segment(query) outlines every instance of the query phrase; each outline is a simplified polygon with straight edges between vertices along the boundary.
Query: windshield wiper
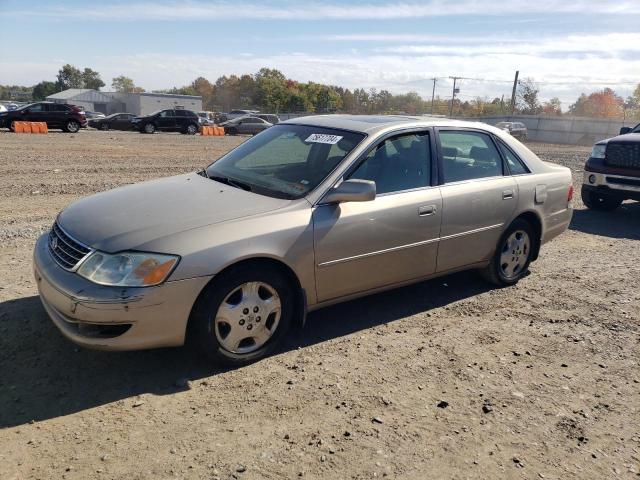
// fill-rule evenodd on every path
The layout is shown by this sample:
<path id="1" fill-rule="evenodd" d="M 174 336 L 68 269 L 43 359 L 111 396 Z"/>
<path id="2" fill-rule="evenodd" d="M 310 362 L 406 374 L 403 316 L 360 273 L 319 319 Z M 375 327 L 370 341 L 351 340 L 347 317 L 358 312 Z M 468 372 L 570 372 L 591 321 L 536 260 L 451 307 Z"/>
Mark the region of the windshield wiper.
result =
<path id="1" fill-rule="evenodd" d="M 225 176 L 217 175 L 209 175 L 208 178 L 218 182 L 222 183 L 251 192 L 253 188 L 248 184 Z"/>

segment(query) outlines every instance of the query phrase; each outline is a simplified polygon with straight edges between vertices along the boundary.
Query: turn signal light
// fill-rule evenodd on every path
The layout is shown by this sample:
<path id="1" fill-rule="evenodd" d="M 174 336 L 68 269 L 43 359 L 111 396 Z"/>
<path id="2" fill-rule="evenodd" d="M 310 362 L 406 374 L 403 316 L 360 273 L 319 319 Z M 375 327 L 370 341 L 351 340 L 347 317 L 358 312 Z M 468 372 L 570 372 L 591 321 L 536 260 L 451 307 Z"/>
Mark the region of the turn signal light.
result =
<path id="1" fill-rule="evenodd" d="M 568 203 L 572 201 L 574 194 L 574 188 L 572 184 L 569 188 L 567 201 Z"/>

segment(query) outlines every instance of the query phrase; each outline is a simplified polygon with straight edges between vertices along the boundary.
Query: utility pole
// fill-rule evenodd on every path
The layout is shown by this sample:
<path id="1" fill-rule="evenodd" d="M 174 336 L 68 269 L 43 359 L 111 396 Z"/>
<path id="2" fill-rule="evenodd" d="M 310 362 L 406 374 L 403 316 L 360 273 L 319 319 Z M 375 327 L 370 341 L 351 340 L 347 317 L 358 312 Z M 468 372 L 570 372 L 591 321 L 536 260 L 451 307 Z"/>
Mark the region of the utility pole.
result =
<path id="1" fill-rule="evenodd" d="M 451 76 L 448 78 L 453 79 L 453 81 L 452 98 L 450 108 L 449 117 L 453 117 L 453 109 L 455 98 L 456 93 L 460 90 L 456 88 L 456 84 L 457 80 L 464 78 L 462 77 Z"/>
<path id="2" fill-rule="evenodd" d="M 516 71 L 514 81 L 512 92 L 511 105 L 511 115 L 513 116 L 515 111 L 516 97 L 517 84 L 518 84 L 519 71 Z"/>
<path id="3" fill-rule="evenodd" d="M 433 79 L 432 77 L 433 85 L 432 94 L 431 105 L 431 109 L 430 113 L 433 115 L 434 110 L 434 106 L 435 90 L 437 79 L 435 76 Z"/>

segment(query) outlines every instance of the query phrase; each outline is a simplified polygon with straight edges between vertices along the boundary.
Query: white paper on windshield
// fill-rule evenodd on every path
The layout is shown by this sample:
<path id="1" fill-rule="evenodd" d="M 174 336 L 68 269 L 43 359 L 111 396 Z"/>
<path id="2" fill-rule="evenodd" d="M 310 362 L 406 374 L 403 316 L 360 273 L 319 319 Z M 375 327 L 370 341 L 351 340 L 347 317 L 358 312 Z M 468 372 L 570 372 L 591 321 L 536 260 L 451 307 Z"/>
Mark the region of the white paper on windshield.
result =
<path id="1" fill-rule="evenodd" d="M 309 143 L 317 143 L 330 144 L 332 145 L 337 143 L 344 137 L 340 136 L 327 134 L 315 133 L 310 135 L 305 141 Z"/>

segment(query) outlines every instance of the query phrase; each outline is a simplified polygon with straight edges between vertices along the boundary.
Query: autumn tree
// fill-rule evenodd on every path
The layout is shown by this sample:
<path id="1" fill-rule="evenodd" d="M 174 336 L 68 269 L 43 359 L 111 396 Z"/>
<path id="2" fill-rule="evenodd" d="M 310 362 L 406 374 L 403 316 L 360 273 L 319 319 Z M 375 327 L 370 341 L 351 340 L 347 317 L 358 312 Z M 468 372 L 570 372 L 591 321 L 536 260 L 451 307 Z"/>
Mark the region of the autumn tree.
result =
<path id="1" fill-rule="evenodd" d="M 605 88 L 604 90 L 591 93 L 590 95 L 581 94 L 577 101 L 568 108 L 572 115 L 602 118 L 617 118 L 622 116 L 624 100 L 619 96 L 610 88 Z"/>
<path id="2" fill-rule="evenodd" d="M 548 115 L 562 115 L 561 102 L 558 97 L 554 97 L 549 100 L 542 105 L 542 112 Z"/>

